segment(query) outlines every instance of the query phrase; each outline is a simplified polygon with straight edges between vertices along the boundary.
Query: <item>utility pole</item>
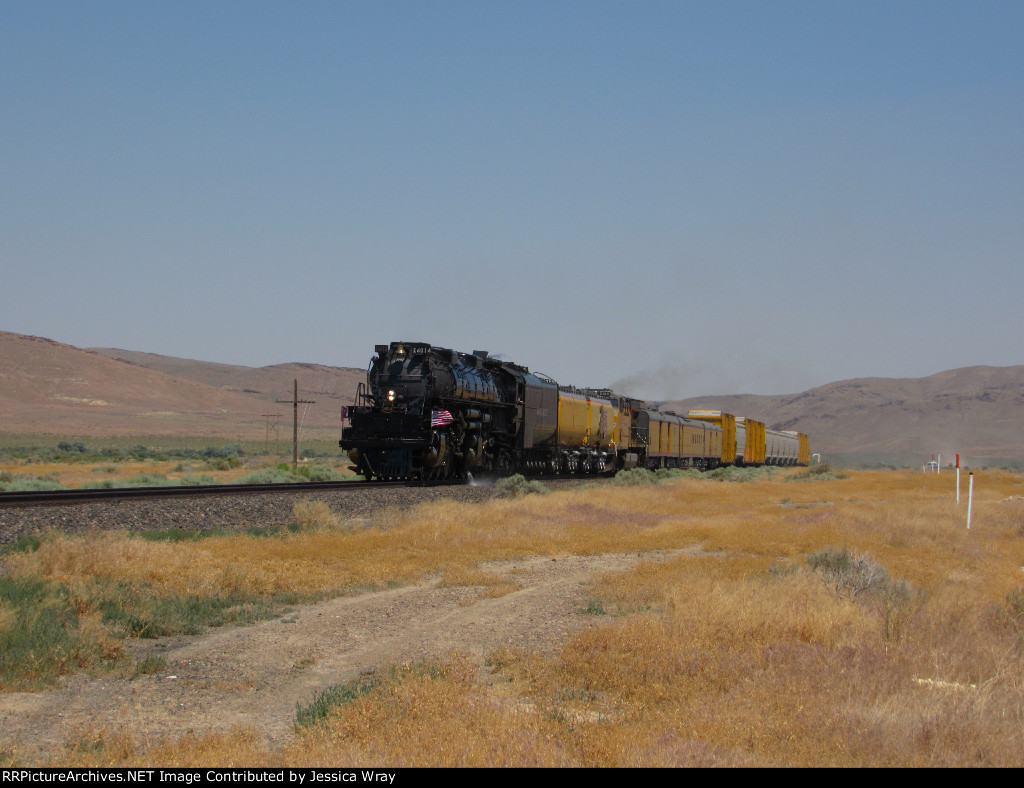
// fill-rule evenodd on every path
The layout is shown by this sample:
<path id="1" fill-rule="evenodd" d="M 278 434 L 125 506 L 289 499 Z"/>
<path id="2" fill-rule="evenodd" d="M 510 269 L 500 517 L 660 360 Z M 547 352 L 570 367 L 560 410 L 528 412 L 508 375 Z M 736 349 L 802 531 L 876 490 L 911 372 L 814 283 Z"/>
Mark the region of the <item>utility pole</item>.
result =
<path id="1" fill-rule="evenodd" d="M 293 403 L 293 472 L 297 471 L 297 445 L 298 423 L 298 404 L 312 404 L 316 401 L 298 399 L 298 393 L 297 378 L 294 381 L 294 394 L 292 400 L 277 400 L 276 403 Z"/>

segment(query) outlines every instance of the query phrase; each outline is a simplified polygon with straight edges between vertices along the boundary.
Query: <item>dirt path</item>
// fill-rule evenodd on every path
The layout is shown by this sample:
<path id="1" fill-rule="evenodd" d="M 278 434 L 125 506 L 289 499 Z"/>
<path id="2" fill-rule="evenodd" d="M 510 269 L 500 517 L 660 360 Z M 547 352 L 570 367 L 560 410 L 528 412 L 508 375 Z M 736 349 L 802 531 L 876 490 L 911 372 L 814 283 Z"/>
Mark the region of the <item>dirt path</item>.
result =
<path id="1" fill-rule="evenodd" d="M 297 608 L 285 617 L 246 627 L 224 627 L 196 637 L 141 642 L 132 646 L 137 656 L 162 654 L 167 665 L 157 673 L 131 680 L 74 678 L 61 688 L 50 692 L 0 694 L 0 747 L 30 758 L 44 753 L 59 754 L 65 741 L 86 729 L 105 728 L 129 731 L 137 740 L 148 741 L 194 732 L 225 731 L 239 725 L 258 731 L 272 746 L 290 738 L 297 704 L 307 704 L 317 691 L 387 665 L 460 651 L 480 661 L 502 643 L 537 651 L 555 649 L 570 632 L 601 619 L 578 612 L 588 601 L 586 585 L 604 573 L 624 571 L 643 559 L 656 560 L 668 554 L 636 554 L 524 559 L 491 563 L 481 568 L 516 582 L 521 589 L 497 598 L 481 597 L 481 588 L 422 585 L 341 598 Z"/>

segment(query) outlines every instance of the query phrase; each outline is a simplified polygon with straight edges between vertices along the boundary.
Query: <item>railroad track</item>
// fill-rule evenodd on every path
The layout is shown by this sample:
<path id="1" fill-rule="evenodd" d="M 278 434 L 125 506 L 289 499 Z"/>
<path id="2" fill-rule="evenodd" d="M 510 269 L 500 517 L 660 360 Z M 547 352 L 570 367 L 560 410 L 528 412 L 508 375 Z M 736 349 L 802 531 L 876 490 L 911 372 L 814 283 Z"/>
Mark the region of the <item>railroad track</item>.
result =
<path id="1" fill-rule="evenodd" d="M 480 483 L 411 484 L 407 482 L 346 482 L 285 483 L 264 485 L 212 485 L 204 487 L 164 487 L 7 493 L 0 495 L 0 552 L 20 538 L 49 532 L 72 533 L 103 531 L 242 531 L 254 528 L 275 530 L 290 526 L 295 521 L 295 503 L 314 500 L 325 502 L 334 513 L 353 528 L 372 521 L 381 513 L 441 500 L 475 503 L 493 499 L 499 493 L 492 484 Z M 595 481 L 598 477 L 555 477 L 544 480 L 547 487 L 558 489 Z"/>
<path id="2" fill-rule="evenodd" d="M 389 487 L 430 486 L 430 482 L 417 482 L 322 481 L 266 484 L 223 484 L 207 485 L 69 489 L 40 491 L 16 491 L 0 493 L 0 506 L 38 505 L 110 500 L 127 498 L 190 497 L 208 495 L 219 496 L 264 493 L 289 493 L 344 489 L 381 489 Z"/>
<path id="3" fill-rule="evenodd" d="M 342 520 L 356 528 L 390 509 L 404 509 L 422 503 L 447 499 L 476 502 L 492 499 L 496 493 L 493 487 L 458 485 L 412 487 L 401 483 L 316 482 L 261 485 L 212 485 L 204 489 L 167 487 L 90 490 L 63 490 L 23 494 L 9 493 L 0 497 L 0 552 L 20 538 L 49 532 L 70 534 L 96 531 L 147 532 L 172 530 L 203 531 L 243 531 L 253 529 L 272 531 L 290 526 L 295 520 L 295 505 L 301 501 L 322 501 Z"/>
<path id="4" fill-rule="evenodd" d="M 110 501 L 120 499 L 137 499 L 175 497 L 224 496 L 255 494 L 285 494 L 328 491 L 383 490 L 390 488 L 406 489 L 467 486 L 465 480 L 423 481 L 380 481 L 348 480 L 344 481 L 296 482 L 261 484 L 231 484 L 106 488 L 79 488 L 39 491 L 17 491 L 0 493 L 0 506 L 9 507 L 52 505 Z M 538 480 L 557 486 L 564 486 L 597 481 L 603 478 L 599 476 L 576 477 L 556 476 L 536 476 Z"/>

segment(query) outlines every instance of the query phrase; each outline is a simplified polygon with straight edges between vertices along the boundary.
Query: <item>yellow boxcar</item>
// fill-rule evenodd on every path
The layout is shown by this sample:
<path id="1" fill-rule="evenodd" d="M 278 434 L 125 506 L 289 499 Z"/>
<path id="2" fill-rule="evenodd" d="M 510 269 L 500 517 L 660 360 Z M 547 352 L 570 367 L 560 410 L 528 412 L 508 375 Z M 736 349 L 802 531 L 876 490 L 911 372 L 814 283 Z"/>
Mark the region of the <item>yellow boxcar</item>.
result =
<path id="1" fill-rule="evenodd" d="M 726 465 L 735 463 L 737 455 L 737 438 L 736 417 L 732 414 L 718 410 L 711 410 L 696 409 L 688 411 L 687 417 L 691 419 L 708 422 L 718 426 L 722 429 L 721 442 L 721 464 Z"/>
<path id="2" fill-rule="evenodd" d="M 607 449 L 620 444 L 619 424 L 620 412 L 617 406 L 609 399 L 594 397 L 582 392 L 560 390 L 558 397 L 558 446 L 567 448 L 586 447 Z"/>

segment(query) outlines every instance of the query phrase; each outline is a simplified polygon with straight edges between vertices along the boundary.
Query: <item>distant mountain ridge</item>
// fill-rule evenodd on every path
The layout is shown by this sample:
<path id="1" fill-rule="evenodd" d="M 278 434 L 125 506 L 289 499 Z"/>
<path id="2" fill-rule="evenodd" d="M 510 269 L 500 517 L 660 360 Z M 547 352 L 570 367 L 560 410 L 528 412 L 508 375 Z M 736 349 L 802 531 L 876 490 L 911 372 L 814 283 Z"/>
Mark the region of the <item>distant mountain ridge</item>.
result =
<path id="1" fill-rule="evenodd" d="M 302 436 L 324 440 L 337 440 L 340 434 L 340 405 L 351 403 L 358 383 L 366 378 L 363 370 L 296 363 L 257 368 L 218 364 L 115 349 L 83 349 L 45 338 L 0 331 L 0 430 L 7 433 L 70 436 L 170 435 L 258 440 L 266 435 L 268 422 L 279 422 L 282 436 L 290 437 L 293 407 L 276 401 L 293 399 L 294 379 L 298 379 L 300 399 L 315 400 L 315 404 L 299 406 Z"/>
<path id="2" fill-rule="evenodd" d="M 316 400 L 315 405 L 299 406 L 303 437 L 335 441 L 340 433 L 339 407 L 352 403 L 358 384 L 365 379 L 365 370 L 308 363 L 288 363 L 256 368 L 199 361 L 110 348 L 82 349 L 49 339 L 0 331 L 0 432 L 62 436 L 100 436 L 165 435 L 261 440 L 269 422 L 278 421 L 282 437 L 289 436 L 293 406 L 277 401 L 292 399 L 294 380 L 298 379 L 300 398 Z M 1024 462 L 1024 365 L 1005 367 L 975 366 L 912 379 L 866 378 L 839 381 L 795 394 L 703 396 L 659 403 L 660 408 L 685 414 L 692 407 L 724 410 L 766 422 L 772 428 L 801 430 L 810 436 L 812 451 L 840 461 L 915 464 L 939 452 L 950 461 L 956 451 L 976 465 L 991 461 Z"/>
<path id="3" fill-rule="evenodd" d="M 278 400 L 291 400 L 294 394 L 294 382 L 298 380 L 300 400 L 313 400 L 312 404 L 300 406 L 300 413 L 307 426 L 334 430 L 340 437 L 340 407 L 352 404 L 358 384 L 365 380 L 365 370 L 301 362 L 286 363 L 260 367 L 253 367 L 206 362 L 135 351 L 107 348 L 89 348 L 92 352 L 182 379 L 187 379 L 232 393 L 254 397 L 265 403 L 263 413 L 282 413 L 292 418 L 293 406 Z"/>

